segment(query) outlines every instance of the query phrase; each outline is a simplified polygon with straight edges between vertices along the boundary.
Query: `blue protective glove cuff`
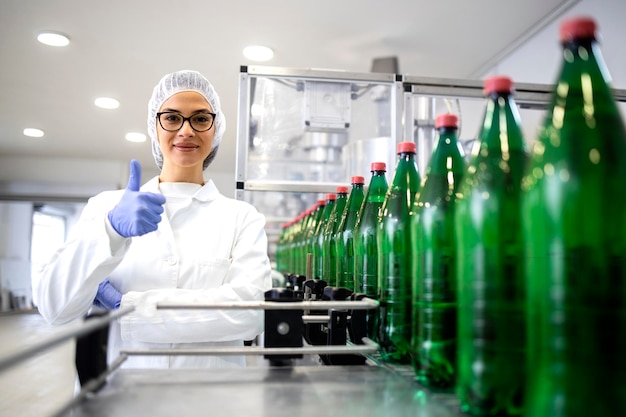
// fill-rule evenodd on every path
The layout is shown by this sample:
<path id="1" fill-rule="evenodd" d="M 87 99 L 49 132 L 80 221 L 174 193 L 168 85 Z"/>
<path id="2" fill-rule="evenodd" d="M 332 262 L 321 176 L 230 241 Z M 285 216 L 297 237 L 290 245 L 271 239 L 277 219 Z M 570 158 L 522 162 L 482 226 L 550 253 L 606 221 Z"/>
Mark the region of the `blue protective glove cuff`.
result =
<path id="1" fill-rule="evenodd" d="M 130 172 L 128 184 L 119 202 L 108 214 L 108 218 L 114 230 L 119 234 L 124 237 L 140 236 L 156 230 L 161 219 L 161 215 L 164 210 L 165 197 L 161 194 L 139 191 L 141 179 L 141 167 L 138 161 L 132 160 L 130 163 Z"/>
<path id="2" fill-rule="evenodd" d="M 121 304 L 122 295 L 109 281 L 109 279 L 106 279 L 100 283 L 98 287 L 98 291 L 94 300 L 94 304 L 95 306 L 109 310 L 113 310 L 119 308 Z"/>

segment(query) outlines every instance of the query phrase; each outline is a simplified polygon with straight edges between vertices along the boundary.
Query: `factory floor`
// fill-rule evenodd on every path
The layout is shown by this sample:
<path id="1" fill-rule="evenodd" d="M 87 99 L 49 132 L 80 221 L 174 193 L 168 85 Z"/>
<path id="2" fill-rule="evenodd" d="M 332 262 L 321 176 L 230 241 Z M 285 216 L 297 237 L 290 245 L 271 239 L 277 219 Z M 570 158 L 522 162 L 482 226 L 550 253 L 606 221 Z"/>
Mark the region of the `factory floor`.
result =
<path id="1" fill-rule="evenodd" d="M 34 417 L 49 416 L 72 398 L 75 378 L 74 357 L 74 342 L 68 341 L 50 350 L 40 354 L 0 373 L 0 417 L 9 416 Z M 18 350 L 32 346 L 59 331 L 59 327 L 54 327 L 47 324 L 39 314 L 33 313 L 0 314 L 0 359 Z"/>

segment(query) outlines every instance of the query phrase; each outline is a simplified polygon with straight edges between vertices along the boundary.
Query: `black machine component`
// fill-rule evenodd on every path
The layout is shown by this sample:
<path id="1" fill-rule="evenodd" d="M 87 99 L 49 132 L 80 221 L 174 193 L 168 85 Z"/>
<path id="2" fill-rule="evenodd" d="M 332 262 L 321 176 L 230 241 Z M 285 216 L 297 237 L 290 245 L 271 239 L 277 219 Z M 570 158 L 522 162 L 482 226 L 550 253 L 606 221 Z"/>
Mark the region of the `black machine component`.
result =
<path id="1" fill-rule="evenodd" d="M 327 339 L 323 323 L 305 323 L 304 339 L 311 345 L 326 345 Z M 324 289 L 327 285 L 326 281 L 317 279 L 306 280 L 303 284 L 304 288 L 304 300 L 309 301 L 317 301 L 322 300 Z M 308 314 L 313 315 L 325 315 L 324 310 L 312 310 L 306 313 Z"/>
<path id="2" fill-rule="evenodd" d="M 109 326 L 107 326 L 93 331 L 82 336 L 76 338 L 75 361 L 77 372 L 81 386 L 83 386 L 92 380 L 96 379 L 107 370 L 107 351 Z M 92 313 L 86 316 L 85 320 L 106 316 L 108 312 L 100 312 L 96 313 Z M 104 381 L 98 388 L 99 389 L 104 385 Z"/>
<path id="3" fill-rule="evenodd" d="M 364 318 L 359 322 L 357 317 L 354 316 L 355 311 L 346 309 L 328 309 L 329 320 L 327 328 L 327 345 L 346 345 L 348 330 L 355 328 L 349 333 L 354 334 L 365 333 L 365 322 Z M 366 359 L 364 356 L 356 354 L 329 354 L 320 356 L 323 362 L 328 365 L 360 365 L 364 364 Z M 322 300 L 331 301 L 343 301 L 350 300 L 354 294 L 352 290 L 342 287 L 325 287 Z M 362 344 L 361 338 L 357 343 Z"/>
<path id="4" fill-rule="evenodd" d="M 304 299 L 304 283 L 306 280 L 306 276 L 302 275 L 292 274 L 285 275 L 286 281 L 286 288 L 293 290 L 294 294 L 294 297 L 300 299 Z"/>
<path id="5" fill-rule="evenodd" d="M 302 320 L 303 310 L 298 309 L 294 310 L 265 310 L 265 338 L 264 343 L 265 347 L 293 347 L 297 348 L 303 346 L 303 322 Z M 274 288 L 265 292 L 265 301 L 280 302 L 285 302 L 302 301 L 302 299 L 296 298 L 292 289 L 284 288 Z M 280 366 L 291 365 L 293 359 L 299 359 L 304 356 L 301 354 L 286 354 L 274 355 L 264 355 L 264 358 L 269 360 L 271 365 Z"/>

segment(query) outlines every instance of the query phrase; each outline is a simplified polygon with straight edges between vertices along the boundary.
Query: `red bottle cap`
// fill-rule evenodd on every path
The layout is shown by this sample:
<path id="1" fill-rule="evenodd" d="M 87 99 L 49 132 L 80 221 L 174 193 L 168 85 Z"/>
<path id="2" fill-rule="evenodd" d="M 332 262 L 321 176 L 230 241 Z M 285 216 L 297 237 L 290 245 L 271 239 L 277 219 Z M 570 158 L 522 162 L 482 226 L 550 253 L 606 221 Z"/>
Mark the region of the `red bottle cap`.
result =
<path id="1" fill-rule="evenodd" d="M 337 186 L 336 188 L 336 192 L 338 193 L 342 193 L 347 194 L 349 191 L 349 187 L 345 186 Z"/>
<path id="2" fill-rule="evenodd" d="M 483 90 L 485 95 L 488 95 L 492 93 L 510 93 L 513 88 L 513 83 L 512 79 L 506 76 L 494 76 L 487 78 L 484 82 L 484 88 Z"/>
<path id="3" fill-rule="evenodd" d="M 327 202 L 329 200 L 333 201 L 336 200 L 336 194 L 334 193 L 328 193 L 327 195 L 326 193 L 326 198 Z"/>
<path id="4" fill-rule="evenodd" d="M 397 153 L 416 153 L 416 144 L 413 142 L 399 142 L 397 146 Z"/>
<path id="5" fill-rule="evenodd" d="M 560 27 L 560 41 L 565 42 L 582 38 L 590 38 L 595 39 L 597 26 L 595 21 L 593 18 L 581 16 L 582 17 L 576 17 L 563 21 Z"/>
<path id="6" fill-rule="evenodd" d="M 351 180 L 351 184 L 364 184 L 365 182 L 365 180 L 363 176 L 352 176 Z"/>
<path id="7" fill-rule="evenodd" d="M 321 207 L 325 206 L 326 202 L 326 200 L 320 200 L 322 199 L 318 200 L 317 205 L 318 206 L 323 206 Z"/>
<path id="8" fill-rule="evenodd" d="M 435 126 L 436 128 L 445 127 L 452 127 L 457 128 L 458 126 L 458 117 L 453 114 L 448 113 L 444 114 L 441 114 L 437 116 L 435 122 Z"/>
<path id="9" fill-rule="evenodd" d="M 386 171 L 386 163 L 384 162 L 372 162 L 371 165 L 371 171 Z"/>

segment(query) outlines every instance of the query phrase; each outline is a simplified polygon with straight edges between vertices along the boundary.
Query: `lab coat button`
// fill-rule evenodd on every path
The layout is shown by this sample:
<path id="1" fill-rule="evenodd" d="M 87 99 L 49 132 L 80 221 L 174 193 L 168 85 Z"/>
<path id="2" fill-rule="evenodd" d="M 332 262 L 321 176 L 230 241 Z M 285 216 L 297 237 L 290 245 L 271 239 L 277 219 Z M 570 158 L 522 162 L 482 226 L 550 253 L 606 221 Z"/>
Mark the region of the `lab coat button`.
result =
<path id="1" fill-rule="evenodd" d="M 167 261 L 169 265 L 175 265 L 177 262 L 177 258 L 172 256 L 167 258 Z"/>

